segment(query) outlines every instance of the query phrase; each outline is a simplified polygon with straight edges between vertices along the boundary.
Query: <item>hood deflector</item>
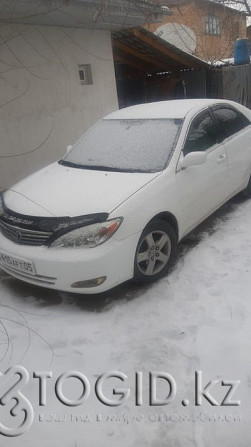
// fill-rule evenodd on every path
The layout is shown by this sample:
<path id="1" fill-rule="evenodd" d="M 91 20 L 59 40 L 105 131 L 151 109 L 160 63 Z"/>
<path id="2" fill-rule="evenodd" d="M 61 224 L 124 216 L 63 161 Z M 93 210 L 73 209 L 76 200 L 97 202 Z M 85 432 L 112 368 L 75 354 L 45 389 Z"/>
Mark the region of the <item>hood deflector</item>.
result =
<path id="1" fill-rule="evenodd" d="M 25 229 L 37 231 L 63 232 L 76 228 L 106 221 L 109 213 L 97 213 L 84 215 L 73 217 L 66 216 L 58 217 L 44 217 L 25 215 L 16 212 L 9 209 L 4 203 L 3 197 L 2 196 L 3 204 L 3 212 L 0 216 L 0 220 L 10 225 L 16 226 Z"/>

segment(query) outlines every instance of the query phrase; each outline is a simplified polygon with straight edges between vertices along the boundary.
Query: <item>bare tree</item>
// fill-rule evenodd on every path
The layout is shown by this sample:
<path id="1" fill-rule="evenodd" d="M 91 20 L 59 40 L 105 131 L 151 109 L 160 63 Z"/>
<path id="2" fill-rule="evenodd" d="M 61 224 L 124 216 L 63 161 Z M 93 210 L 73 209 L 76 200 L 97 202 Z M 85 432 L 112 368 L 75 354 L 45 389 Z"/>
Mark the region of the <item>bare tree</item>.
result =
<path id="1" fill-rule="evenodd" d="M 161 6 L 165 6 L 170 8 L 174 7 L 178 7 L 183 6 L 191 2 L 191 0 L 151 0 L 153 4 L 154 3 L 157 4 Z"/>
<path id="2" fill-rule="evenodd" d="M 177 5 L 171 10 L 176 13 L 167 22 L 169 25 L 171 35 L 175 38 L 174 42 L 179 41 L 182 49 L 203 59 L 213 65 L 216 61 L 232 57 L 233 51 L 233 43 L 236 38 L 244 36 L 246 24 L 244 16 L 232 14 L 229 8 L 241 11 L 248 15 L 251 4 L 251 0 L 191 0 L 186 2 L 187 8 L 185 9 Z M 219 16 L 215 11 L 215 5 L 221 5 L 223 12 L 226 5 L 225 13 L 220 15 L 219 23 L 214 23 L 208 24 L 209 30 L 205 34 L 205 28 L 206 24 L 203 22 L 202 17 L 206 17 L 208 14 L 212 16 Z M 186 21 L 186 14 L 191 6 L 189 16 L 193 18 L 193 25 Z M 159 25 L 156 25 L 156 31 L 157 29 Z"/>
<path id="3" fill-rule="evenodd" d="M 213 3 L 218 3 L 223 4 L 230 7 L 236 8 L 245 12 L 249 15 L 251 16 L 251 0 L 209 0 Z M 170 7 L 168 8 L 179 7 L 183 6 L 186 4 L 191 3 L 192 0 L 152 0 L 152 2 L 160 5 Z"/>
<path id="4" fill-rule="evenodd" d="M 250 16 L 251 16 L 251 0 L 214 0 L 215 2 L 216 3 L 223 4 L 240 10 L 246 13 Z"/>

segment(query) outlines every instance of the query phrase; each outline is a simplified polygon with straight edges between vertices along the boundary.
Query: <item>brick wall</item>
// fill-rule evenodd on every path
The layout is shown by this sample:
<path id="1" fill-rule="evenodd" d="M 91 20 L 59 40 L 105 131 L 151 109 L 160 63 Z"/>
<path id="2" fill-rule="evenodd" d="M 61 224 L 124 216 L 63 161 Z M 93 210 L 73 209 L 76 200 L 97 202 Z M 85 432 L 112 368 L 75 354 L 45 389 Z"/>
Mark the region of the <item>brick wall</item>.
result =
<path id="1" fill-rule="evenodd" d="M 165 16 L 164 21 L 160 24 L 152 24 L 146 27 L 153 32 L 165 23 L 173 24 L 173 31 L 177 36 L 186 41 L 186 36 L 187 30 L 183 29 L 179 26 L 175 26 L 175 24 L 184 25 L 192 30 L 196 37 L 196 46 L 195 50 L 191 51 L 194 55 L 212 63 L 214 60 L 233 57 L 233 49 L 236 38 L 242 38 L 246 37 L 246 18 L 244 14 L 238 12 L 217 4 L 213 4 L 212 2 L 203 0 L 192 0 L 189 4 L 179 7 L 172 8 L 173 15 L 169 16 Z"/>

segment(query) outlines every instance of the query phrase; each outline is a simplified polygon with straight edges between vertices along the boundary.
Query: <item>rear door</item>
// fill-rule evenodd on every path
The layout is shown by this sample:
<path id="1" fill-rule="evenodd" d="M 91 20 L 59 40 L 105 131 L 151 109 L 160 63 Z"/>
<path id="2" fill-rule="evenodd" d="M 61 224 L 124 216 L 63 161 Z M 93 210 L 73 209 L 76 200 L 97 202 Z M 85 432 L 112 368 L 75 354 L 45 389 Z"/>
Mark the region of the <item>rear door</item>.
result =
<path id="1" fill-rule="evenodd" d="M 251 126 L 249 120 L 241 113 L 232 106 L 224 105 L 217 105 L 212 108 L 213 114 L 217 122 L 221 135 L 221 139 L 224 143 L 226 149 L 228 160 L 228 189 L 229 195 L 233 195 L 235 191 L 240 190 L 250 174 L 251 154 Z"/>
<path id="2" fill-rule="evenodd" d="M 224 202 L 228 196 L 227 181 L 227 171 L 228 169 L 227 156 L 224 144 L 219 141 L 219 136 L 216 124 L 209 109 L 207 109 L 199 114 L 191 121 L 187 135 L 184 142 L 180 158 L 182 158 L 190 152 L 205 151 L 207 156 L 205 164 L 193 166 L 183 169 L 178 166 L 176 174 L 177 189 L 181 211 L 183 225 L 184 223 L 183 234 L 189 231 Z"/>

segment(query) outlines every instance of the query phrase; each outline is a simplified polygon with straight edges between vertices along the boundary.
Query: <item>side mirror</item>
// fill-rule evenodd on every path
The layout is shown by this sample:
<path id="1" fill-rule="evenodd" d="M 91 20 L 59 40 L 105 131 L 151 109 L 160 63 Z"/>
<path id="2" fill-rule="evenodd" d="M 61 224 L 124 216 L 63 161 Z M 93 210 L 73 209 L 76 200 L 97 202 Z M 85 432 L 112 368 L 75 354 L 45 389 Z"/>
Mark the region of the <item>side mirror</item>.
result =
<path id="1" fill-rule="evenodd" d="M 193 166 L 200 165 L 205 163 L 207 158 L 207 154 L 204 152 L 200 151 L 198 152 L 191 152 L 186 155 L 183 159 L 180 164 L 180 167 L 183 169 Z"/>
<path id="2" fill-rule="evenodd" d="M 73 147 L 72 145 L 68 145 L 67 148 L 66 154 L 67 153 L 68 154 L 71 150 Z"/>

